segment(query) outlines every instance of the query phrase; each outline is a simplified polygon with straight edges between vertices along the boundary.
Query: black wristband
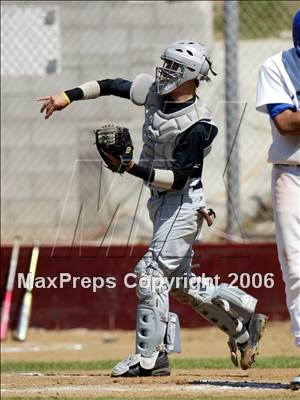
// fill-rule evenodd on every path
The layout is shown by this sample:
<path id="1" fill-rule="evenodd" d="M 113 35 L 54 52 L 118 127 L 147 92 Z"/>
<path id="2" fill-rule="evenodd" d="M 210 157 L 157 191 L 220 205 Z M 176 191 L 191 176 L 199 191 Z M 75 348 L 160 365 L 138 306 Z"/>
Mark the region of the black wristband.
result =
<path id="1" fill-rule="evenodd" d="M 153 169 L 146 167 L 141 166 L 137 164 L 134 164 L 132 168 L 128 171 L 126 171 L 130 174 L 140 178 L 149 183 L 152 183 L 154 179 L 155 174 L 154 169 Z"/>
<path id="2" fill-rule="evenodd" d="M 78 87 L 76 88 L 64 91 L 65 93 L 68 97 L 70 101 L 70 102 L 82 99 L 84 95 L 83 90 Z"/>

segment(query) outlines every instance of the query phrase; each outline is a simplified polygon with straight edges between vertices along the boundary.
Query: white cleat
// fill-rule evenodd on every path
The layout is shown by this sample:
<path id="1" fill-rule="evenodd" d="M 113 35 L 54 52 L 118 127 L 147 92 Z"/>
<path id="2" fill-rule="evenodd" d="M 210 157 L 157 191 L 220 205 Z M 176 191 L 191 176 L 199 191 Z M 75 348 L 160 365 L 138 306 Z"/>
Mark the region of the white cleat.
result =
<path id="1" fill-rule="evenodd" d="M 291 389 L 294 390 L 299 390 L 300 388 L 300 375 L 295 376 L 293 379 L 292 378 L 290 385 L 291 383 Z"/>

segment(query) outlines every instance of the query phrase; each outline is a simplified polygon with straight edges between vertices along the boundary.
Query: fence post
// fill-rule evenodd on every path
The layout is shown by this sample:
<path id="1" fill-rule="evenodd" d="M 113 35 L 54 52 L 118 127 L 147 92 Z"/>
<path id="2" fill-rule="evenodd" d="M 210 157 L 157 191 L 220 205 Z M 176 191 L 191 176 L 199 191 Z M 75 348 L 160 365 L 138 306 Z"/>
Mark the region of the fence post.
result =
<path id="1" fill-rule="evenodd" d="M 239 18 L 238 1 L 224 1 L 224 32 L 225 54 L 225 103 L 226 125 L 226 165 L 225 178 L 227 185 L 227 222 L 226 231 L 231 234 L 236 233 L 238 228 L 239 210 L 239 156 L 238 141 L 236 140 L 239 121 L 238 86 L 238 51 L 239 29 Z"/>

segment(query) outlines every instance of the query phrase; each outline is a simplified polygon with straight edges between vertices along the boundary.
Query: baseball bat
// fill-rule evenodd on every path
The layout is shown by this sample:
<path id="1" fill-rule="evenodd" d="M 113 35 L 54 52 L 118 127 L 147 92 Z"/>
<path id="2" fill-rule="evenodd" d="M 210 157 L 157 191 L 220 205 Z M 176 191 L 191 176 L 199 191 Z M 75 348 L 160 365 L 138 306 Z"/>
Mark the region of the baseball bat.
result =
<path id="1" fill-rule="evenodd" d="M 39 254 L 39 245 L 40 247 L 39 241 L 35 241 L 33 245 L 30 262 L 28 274 L 29 280 L 29 284 L 26 288 L 22 303 L 17 326 L 16 333 L 14 337 L 17 340 L 21 341 L 25 341 L 27 336 L 28 329 L 31 313 L 32 297 L 32 293 L 35 275 L 37 267 L 38 260 Z"/>
<path id="2" fill-rule="evenodd" d="M 14 241 L 11 255 L 9 268 L 5 294 L 2 307 L 1 315 L 1 319 L 0 338 L 2 342 L 6 339 L 8 330 L 9 322 L 10 312 L 12 301 L 12 296 L 14 283 L 16 272 L 18 261 L 20 245 L 20 237 L 15 237 Z"/>

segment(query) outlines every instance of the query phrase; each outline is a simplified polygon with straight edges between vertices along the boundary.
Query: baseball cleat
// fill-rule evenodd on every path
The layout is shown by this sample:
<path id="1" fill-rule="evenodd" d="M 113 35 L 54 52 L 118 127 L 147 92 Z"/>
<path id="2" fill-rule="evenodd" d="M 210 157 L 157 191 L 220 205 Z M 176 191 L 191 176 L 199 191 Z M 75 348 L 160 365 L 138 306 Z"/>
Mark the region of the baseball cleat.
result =
<path id="1" fill-rule="evenodd" d="M 258 354 L 258 344 L 261 338 L 266 325 L 268 317 L 263 314 L 254 314 L 251 319 L 249 325 L 248 329 L 249 337 L 248 341 L 242 345 L 238 344 L 238 347 L 241 353 L 241 369 L 245 370 L 249 369 L 255 361 L 255 359 Z"/>
<path id="2" fill-rule="evenodd" d="M 300 388 L 300 375 L 295 376 L 293 379 L 292 378 L 290 385 L 291 383 L 291 389 L 294 390 L 299 390 Z"/>
<path id="3" fill-rule="evenodd" d="M 166 376 L 170 375 L 171 371 L 169 365 L 168 356 L 166 352 L 159 352 L 157 359 L 153 368 L 148 370 L 141 367 L 140 362 L 140 355 L 138 354 L 131 356 L 126 360 L 122 361 L 113 368 L 111 375 L 113 377 L 136 377 L 159 376 Z"/>
<path id="4" fill-rule="evenodd" d="M 236 342 L 233 338 L 229 338 L 228 345 L 230 350 L 231 358 L 232 363 L 237 367 L 238 367 L 238 356 L 237 352 L 238 348 Z"/>

